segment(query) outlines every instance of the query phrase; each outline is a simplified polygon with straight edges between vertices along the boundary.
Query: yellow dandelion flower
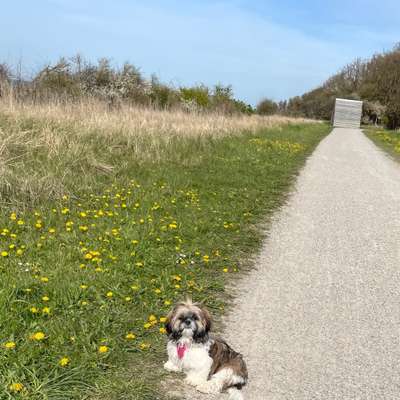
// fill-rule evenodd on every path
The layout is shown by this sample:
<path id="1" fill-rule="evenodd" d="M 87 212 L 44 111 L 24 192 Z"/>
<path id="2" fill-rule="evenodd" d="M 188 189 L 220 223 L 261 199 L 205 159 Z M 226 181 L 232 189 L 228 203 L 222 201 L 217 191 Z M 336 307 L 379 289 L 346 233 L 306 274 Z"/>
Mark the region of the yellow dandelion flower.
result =
<path id="1" fill-rule="evenodd" d="M 13 383 L 9 386 L 9 390 L 12 392 L 20 392 L 22 391 L 24 387 L 22 383 L 16 382 L 17 383 Z"/>
<path id="2" fill-rule="evenodd" d="M 59 360 L 59 364 L 61 367 L 65 367 L 66 366 L 70 363 L 70 359 L 68 357 L 64 357 Z"/>
<path id="3" fill-rule="evenodd" d="M 135 285 L 132 285 L 131 288 L 134 292 L 135 291 L 139 290 L 139 287 Z"/>
<path id="4" fill-rule="evenodd" d="M 80 212 L 79 215 L 80 217 L 84 218 L 88 215 L 84 212 Z"/>
<path id="5" fill-rule="evenodd" d="M 150 322 L 155 321 L 157 320 L 156 316 L 152 314 L 153 315 L 150 315 L 148 319 Z"/>
<path id="6" fill-rule="evenodd" d="M 20 219 L 20 220 L 17 221 L 17 224 L 21 226 L 24 225 L 24 221 Z"/>
<path id="7" fill-rule="evenodd" d="M 142 342 L 139 346 L 141 350 L 147 350 L 150 346 L 150 344 L 149 343 Z"/>
<path id="8" fill-rule="evenodd" d="M 98 351 L 100 353 L 107 353 L 109 350 L 107 346 L 103 345 L 101 346 L 99 346 Z"/>
<path id="9" fill-rule="evenodd" d="M 125 301 L 129 302 L 130 300 L 131 302 L 132 298 L 128 296 L 126 298 L 125 296 Z"/>
<path id="10" fill-rule="evenodd" d="M 108 292 L 107 292 L 106 296 L 109 298 L 113 297 L 113 293 L 114 292 L 110 291 Z"/>
<path id="11" fill-rule="evenodd" d="M 138 267 L 143 267 L 143 263 L 141 262 L 137 262 L 134 264 Z"/>
<path id="12" fill-rule="evenodd" d="M 88 288 L 88 286 L 84 284 L 82 284 L 81 283 L 80 288 L 84 290 Z"/>
<path id="13" fill-rule="evenodd" d="M 21 249 L 17 249 L 16 254 L 19 256 L 23 254 L 23 250 Z"/>
<path id="14" fill-rule="evenodd" d="M 171 301 L 167 300 L 165 300 L 164 303 L 164 305 L 168 305 L 167 306 L 171 305 Z"/>
<path id="15" fill-rule="evenodd" d="M 48 277 L 41 277 L 41 280 L 40 278 L 41 282 L 46 283 L 49 281 Z"/>
<path id="16" fill-rule="evenodd" d="M 166 329 L 164 327 L 160 327 L 162 328 L 159 328 L 159 331 L 161 334 L 165 334 L 166 333 Z"/>
<path id="17" fill-rule="evenodd" d="M 30 338 L 32 340 L 41 341 L 45 339 L 45 335 L 44 333 L 39 331 L 40 332 L 37 332 L 31 335 Z"/>
<path id="18" fill-rule="evenodd" d="M 65 214 L 69 213 L 70 210 L 67 208 L 63 208 L 61 211 L 61 213 L 65 215 Z"/>
<path id="19" fill-rule="evenodd" d="M 16 212 L 15 214 L 14 212 L 10 215 L 10 219 L 12 220 L 16 220 L 17 218 Z"/>
<path id="20" fill-rule="evenodd" d="M 45 314 L 49 315 L 51 313 L 51 309 L 49 307 L 45 307 L 42 309 L 42 313 Z"/>
<path id="21" fill-rule="evenodd" d="M 135 245 L 139 243 L 139 241 L 137 240 L 132 240 L 131 243 Z"/>
<path id="22" fill-rule="evenodd" d="M 84 257 L 85 259 L 89 260 L 93 258 L 93 255 L 89 253 L 86 253 Z"/>
<path id="23" fill-rule="evenodd" d="M 1 257 L 8 257 L 9 253 L 7 251 L 3 251 L 0 253 Z"/>
<path id="24" fill-rule="evenodd" d="M 8 342 L 7 341 L 4 345 L 5 348 L 8 349 L 15 349 L 16 345 L 16 343 L 12 341 Z"/>
<path id="25" fill-rule="evenodd" d="M 151 323 L 145 323 L 144 326 L 145 329 L 149 329 L 152 325 Z"/>
<path id="26" fill-rule="evenodd" d="M 153 291 L 157 294 L 160 294 L 162 292 L 161 289 L 157 288 Z"/>
<path id="27" fill-rule="evenodd" d="M 159 321 L 161 322 L 159 323 L 164 323 L 168 320 L 167 319 L 166 317 L 160 317 Z"/>
<path id="28" fill-rule="evenodd" d="M 42 299 L 42 301 L 46 302 L 50 300 L 48 296 L 43 296 Z"/>
<path id="29" fill-rule="evenodd" d="M 134 340 L 136 337 L 136 335 L 130 332 L 131 333 L 129 333 L 124 337 L 128 340 Z"/>
<path id="30" fill-rule="evenodd" d="M 30 309 L 31 313 L 35 314 L 39 312 L 38 308 L 34 307 L 31 307 Z"/>
<path id="31" fill-rule="evenodd" d="M 226 273 L 229 271 L 228 268 L 223 268 L 223 272 Z"/>
<path id="32" fill-rule="evenodd" d="M 49 228 L 48 232 L 53 234 L 54 233 L 56 232 L 54 228 Z"/>

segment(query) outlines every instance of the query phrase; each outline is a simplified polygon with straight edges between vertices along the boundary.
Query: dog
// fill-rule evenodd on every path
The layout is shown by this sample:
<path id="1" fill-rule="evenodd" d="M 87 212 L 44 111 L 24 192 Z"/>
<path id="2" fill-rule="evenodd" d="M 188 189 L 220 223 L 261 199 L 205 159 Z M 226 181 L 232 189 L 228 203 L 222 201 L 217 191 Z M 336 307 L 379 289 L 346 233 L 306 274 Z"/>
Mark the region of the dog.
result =
<path id="1" fill-rule="evenodd" d="M 167 351 L 169 360 L 164 364 L 164 368 L 169 371 L 186 373 L 185 383 L 193 386 L 200 392 L 214 394 L 224 391 L 228 391 L 230 400 L 243 400 L 241 388 L 247 383 L 248 377 L 247 368 L 242 356 L 231 348 L 225 341 L 219 338 L 210 336 L 211 324 L 211 317 L 206 308 L 190 300 L 186 300 L 175 305 L 167 317 L 165 324 L 165 328 L 168 335 Z"/>

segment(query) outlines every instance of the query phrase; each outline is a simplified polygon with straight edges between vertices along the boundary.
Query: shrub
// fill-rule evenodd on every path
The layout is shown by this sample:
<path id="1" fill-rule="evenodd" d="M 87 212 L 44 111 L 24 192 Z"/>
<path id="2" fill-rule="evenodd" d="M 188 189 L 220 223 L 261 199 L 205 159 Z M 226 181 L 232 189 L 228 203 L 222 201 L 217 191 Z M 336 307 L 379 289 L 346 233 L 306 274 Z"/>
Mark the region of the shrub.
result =
<path id="1" fill-rule="evenodd" d="M 264 99 L 257 105 L 256 110 L 256 112 L 261 115 L 272 115 L 278 112 L 278 105 L 272 100 L 268 99 Z"/>

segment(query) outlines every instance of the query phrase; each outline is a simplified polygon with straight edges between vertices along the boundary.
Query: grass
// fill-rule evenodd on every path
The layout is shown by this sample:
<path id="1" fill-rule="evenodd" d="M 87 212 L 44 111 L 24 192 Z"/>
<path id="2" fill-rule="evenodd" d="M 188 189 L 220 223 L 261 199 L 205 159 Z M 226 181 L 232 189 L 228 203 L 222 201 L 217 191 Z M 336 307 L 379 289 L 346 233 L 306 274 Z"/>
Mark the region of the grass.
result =
<path id="1" fill-rule="evenodd" d="M 225 304 L 224 284 L 243 268 L 246 260 L 258 247 L 262 238 L 259 222 L 264 222 L 283 201 L 298 170 L 330 128 L 326 125 L 282 121 L 230 132 L 213 131 L 206 134 L 189 132 L 184 134 L 130 136 L 128 128 L 112 127 L 105 129 L 101 117 L 99 125 L 77 120 L 70 114 L 62 119 L 60 115 L 3 109 L 0 119 L 0 128 L 6 141 L 1 148 L 1 173 L 7 183 L 1 187 L 0 246 L 0 399 L 162 399 L 158 385 L 164 373 L 160 362 L 164 357 L 164 338 L 163 320 L 173 302 L 190 293 L 195 300 L 204 301 L 215 315 L 223 312 Z"/>
<path id="2" fill-rule="evenodd" d="M 96 190 L 100 182 L 108 182 L 122 175 L 130 176 L 132 164 L 140 164 L 150 161 L 166 161 L 193 165 L 200 162 L 207 145 L 207 139 L 234 135 L 272 127 L 279 127 L 291 123 L 292 119 L 284 117 L 238 116 L 230 117 L 212 114 L 189 114 L 181 111 L 167 112 L 124 106 L 113 112 L 109 112 L 103 103 L 92 101 L 70 105 L 14 105 L 11 100 L 7 102 L 0 102 L 0 173 L 2 177 L 0 184 L 0 201 L 10 203 L 19 202 L 18 207 L 41 203 L 50 197 L 56 199 L 68 192 L 76 193 L 86 189 Z M 297 123 L 307 121 L 298 119 Z"/>
<path id="3" fill-rule="evenodd" d="M 397 131 L 392 131 L 386 130 L 382 128 L 374 128 L 371 127 L 364 129 L 365 134 L 375 143 L 380 147 L 390 154 L 394 158 L 400 161 L 400 133 Z"/>

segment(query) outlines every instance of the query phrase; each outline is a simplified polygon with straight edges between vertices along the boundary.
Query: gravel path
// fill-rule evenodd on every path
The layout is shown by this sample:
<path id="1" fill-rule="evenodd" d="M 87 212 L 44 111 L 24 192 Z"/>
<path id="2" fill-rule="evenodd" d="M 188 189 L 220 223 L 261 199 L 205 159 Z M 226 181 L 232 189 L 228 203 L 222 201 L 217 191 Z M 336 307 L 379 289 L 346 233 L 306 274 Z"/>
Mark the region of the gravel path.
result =
<path id="1" fill-rule="evenodd" d="M 237 285 L 238 294 L 234 310 L 225 320 L 227 328 L 223 336 L 246 357 L 249 369 L 250 383 L 244 392 L 246 400 L 317 399 L 325 400 L 336 399 L 400 399 L 400 166 L 386 156 L 357 129 L 335 129 L 318 147 L 307 163 L 286 206 L 276 214 L 256 268 Z M 208 399 L 209 397 L 191 393 L 187 399 Z"/>

